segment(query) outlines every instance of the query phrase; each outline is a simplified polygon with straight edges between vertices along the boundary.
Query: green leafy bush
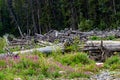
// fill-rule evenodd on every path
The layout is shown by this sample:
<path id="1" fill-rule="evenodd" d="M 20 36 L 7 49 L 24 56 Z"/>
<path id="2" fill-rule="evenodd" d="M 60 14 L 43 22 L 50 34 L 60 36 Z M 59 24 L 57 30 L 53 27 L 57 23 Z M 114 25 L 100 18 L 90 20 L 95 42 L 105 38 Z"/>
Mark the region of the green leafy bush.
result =
<path id="1" fill-rule="evenodd" d="M 91 20 L 81 20 L 80 24 L 78 24 L 78 26 L 79 30 L 86 31 L 91 30 L 93 26 L 93 21 Z"/>
<path id="2" fill-rule="evenodd" d="M 113 56 L 109 58 L 105 61 L 105 68 L 116 69 L 118 69 L 120 66 L 120 56 Z"/>
<path id="3" fill-rule="evenodd" d="M 6 67 L 6 65 L 7 65 L 5 60 L 0 60 L 0 68 Z"/>
<path id="4" fill-rule="evenodd" d="M 4 73 L 2 72 L 0 72 L 0 80 L 5 80 L 5 78 L 6 78 Z"/>
<path id="5" fill-rule="evenodd" d="M 3 50 L 6 44 L 6 43 L 5 39 L 0 37 L 0 53 L 4 53 L 6 51 Z"/>
<path id="6" fill-rule="evenodd" d="M 108 40 L 114 40 L 116 38 L 114 37 L 116 36 L 112 35 L 105 38 Z"/>
<path id="7" fill-rule="evenodd" d="M 73 79 L 74 78 L 78 78 L 85 77 L 89 77 L 89 76 L 83 73 L 74 72 L 70 74 L 69 73 L 69 78 Z"/>
<path id="8" fill-rule="evenodd" d="M 93 63 L 92 60 L 89 59 L 86 53 L 77 53 L 75 54 L 67 54 L 63 56 L 57 57 L 56 59 L 63 64 L 67 65 L 71 65 L 74 66 L 78 64 L 80 65 L 84 65 L 88 64 Z"/>
<path id="9" fill-rule="evenodd" d="M 97 36 L 92 36 L 91 35 L 90 40 L 101 40 L 101 38 Z"/>

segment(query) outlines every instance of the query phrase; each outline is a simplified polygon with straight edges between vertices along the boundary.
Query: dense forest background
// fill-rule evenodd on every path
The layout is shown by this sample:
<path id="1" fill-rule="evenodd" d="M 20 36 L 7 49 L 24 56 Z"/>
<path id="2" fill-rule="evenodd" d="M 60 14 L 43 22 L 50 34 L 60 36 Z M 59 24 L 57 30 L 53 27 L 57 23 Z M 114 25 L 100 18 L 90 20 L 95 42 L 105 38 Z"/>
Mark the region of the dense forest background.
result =
<path id="1" fill-rule="evenodd" d="M 34 35 L 34 33 L 44 33 L 52 29 L 55 29 L 60 30 L 66 28 L 78 29 L 84 31 L 86 31 L 94 29 L 103 30 L 107 29 L 111 29 L 115 28 L 120 27 L 120 0 L 0 0 L 0 35 L 4 35 L 2 34 L 8 33 L 22 36 L 23 33 Z"/>

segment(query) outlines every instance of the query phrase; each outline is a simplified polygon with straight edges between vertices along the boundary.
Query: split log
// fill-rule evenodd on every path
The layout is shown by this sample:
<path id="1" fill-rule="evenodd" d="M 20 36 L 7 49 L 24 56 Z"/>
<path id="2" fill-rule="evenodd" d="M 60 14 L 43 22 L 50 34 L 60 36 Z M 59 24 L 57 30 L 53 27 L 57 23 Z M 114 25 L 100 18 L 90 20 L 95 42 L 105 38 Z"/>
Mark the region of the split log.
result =
<path id="1" fill-rule="evenodd" d="M 28 50 L 20 51 L 10 53 L 6 54 L 8 53 L 0 54 L 0 59 L 2 59 L 8 56 L 14 56 L 20 53 L 21 54 L 29 53 L 33 53 L 34 51 L 38 51 L 42 53 L 46 53 L 46 54 L 59 51 L 64 52 L 64 45 L 60 43 L 60 44 L 55 45 L 51 46 L 47 46 L 45 47 L 32 49 Z"/>

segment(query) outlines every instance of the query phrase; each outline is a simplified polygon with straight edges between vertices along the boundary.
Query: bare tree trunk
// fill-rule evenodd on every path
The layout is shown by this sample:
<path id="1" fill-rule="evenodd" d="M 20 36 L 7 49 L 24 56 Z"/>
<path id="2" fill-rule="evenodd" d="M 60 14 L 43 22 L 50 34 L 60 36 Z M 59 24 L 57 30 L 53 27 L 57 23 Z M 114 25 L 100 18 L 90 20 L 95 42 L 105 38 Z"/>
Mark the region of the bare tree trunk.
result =
<path id="1" fill-rule="evenodd" d="M 116 9 L 115 4 L 115 0 L 113 0 L 113 4 L 114 10 L 115 16 L 116 14 Z"/>
<path id="2" fill-rule="evenodd" d="M 7 0 L 8 6 L 8 8 L 12 17 L 13 17 L 13 21 L 14 20 L 17 27 L 22 38 L 23 37 L 24 37 L 21 30 L 16 18 L 15 14 L 12 8 L 12 0 Z"/>
<path id="3" fill-rule="evenodd" d="M 41 10 L 41 6 L 39 0 L 37 0 L 37 6 L 38 4 L 37 9 L 38 7 L 37 12 L 38 24 L 38 30 L 40 31 L 38 31 L 41 35 L 42 31 L 41 24 L 40 23 L 40 19 L 42 11 Z"/>
<path id="4" fill-rule="evenodd" d="M 74 0 L 72 0 L 71 3 L 71 19 L 72 23 L 71 21 L 71 27 L 72 29 L 76 29 L 77 25 L 76 24 L 76 11 L 74 5 Z"/>
<path id="5" fill-rule="evenodd" d="M 30 1 L 30 3 L 32 15 L 32 20 L 33 24 L 34 32 L 33 34 L 37 33 L 36 25 L 35 20 L 34 12 L 33 7 L 33 2 L 35 1 L 31 0 Z"/>

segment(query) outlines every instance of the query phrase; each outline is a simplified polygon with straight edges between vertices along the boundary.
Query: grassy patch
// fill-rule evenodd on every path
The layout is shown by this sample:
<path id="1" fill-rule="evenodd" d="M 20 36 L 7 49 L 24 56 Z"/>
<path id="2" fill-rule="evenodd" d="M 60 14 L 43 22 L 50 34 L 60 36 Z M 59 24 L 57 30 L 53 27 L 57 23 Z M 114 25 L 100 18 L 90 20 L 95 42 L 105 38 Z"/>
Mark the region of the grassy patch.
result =
<path id="1" fill-rule="evenodd" d="M 20 55 L 16 57 L 11 57 L 13 58 L 6 57 L 6 59 L 0 61 L 1 66 L 0 67 L 0 73 L 1 71 L 0 76 L 1 80 L 3 79 L 8 80 L 13 80 L 15 78 L 20 78 L 24 80 L 24 79 L 27 80 L 34 79 L 38 80 L 50 78 L 52 79 L 59 78 L 73 78 L 82 77 L 86 77 L 90 76 L 85 74 L 80 70 L 78 70 L 84 66 L 82 65 L 87 65 L 91 64 L 92 66 L 93 61 L 90 60 L 87 55 L 83 53 L 69 54 L 64 54 L 66 55 L 59 54 L 56 58 L 52 55 L 48 56 L 48 57 L 40 53 L 36 52 L 34 53 L 36 54 L 32 54 L 28 55 L 29 54 L 24 55 Z M 59 65 L 55 62 L 54 61 L 56 61 L 56 60 L 62 64 Z M 51 59 L 50 61 L 50 57 L 53 57 L 54 60 L 53 62 Z M 61 65 L 63 65 L 63 68 L 61 68 Z M 87 70 L 85 71 L 89 70 L 86 66 L 86 68 Z M 7 77 L 5 76 L 4 75 L 4 74 L 8 76 Z M 63 72 L 63 73 L 60 72 L 64 71 Z M 84 68 L 83 70 L 85 70 Z M 64 66 L 65 65 L 67 66 Z"/>
<path id="2" fill-rule="evenodd" d="M 62 56 L 57 56 L 55 59 L 63 64 L 72 66 L 79 65 L 80 66 L 93 63 L 95 61 L 90 60 L 88 57 L 86 53 L 77 53 L 73 54 L 66 54 Z"/>
<path id="3" fill-rule="evenodd" d="M 113 56 L 109 58 L 105 61 L 105 68 L 108 68 L 112 70 L 119 69 L 120 69 L 120 56 L 116 55 L 118 56 Z"/>
<path id="4" fill-rule="evenodd" d="M 101 38 L 97 36 L 92 36 L 88 39 L 93 40 L 101 40 Z"/>
<path id="5" fill-rule="evenodd" d="M 102 38 L 98 36 L 92 36 L 88 39 L 93 40 L 115 40 L 117 38 L 113 35 L 109 36 L 108 36 L 104 38 Z"/>
<path id="6" fill-rule="evenodd" d="M 6 44 L 6 43 L 5 39 L 0 37 L 0 53 L 4 53 L 5 52 L 4 48 Z"/>

